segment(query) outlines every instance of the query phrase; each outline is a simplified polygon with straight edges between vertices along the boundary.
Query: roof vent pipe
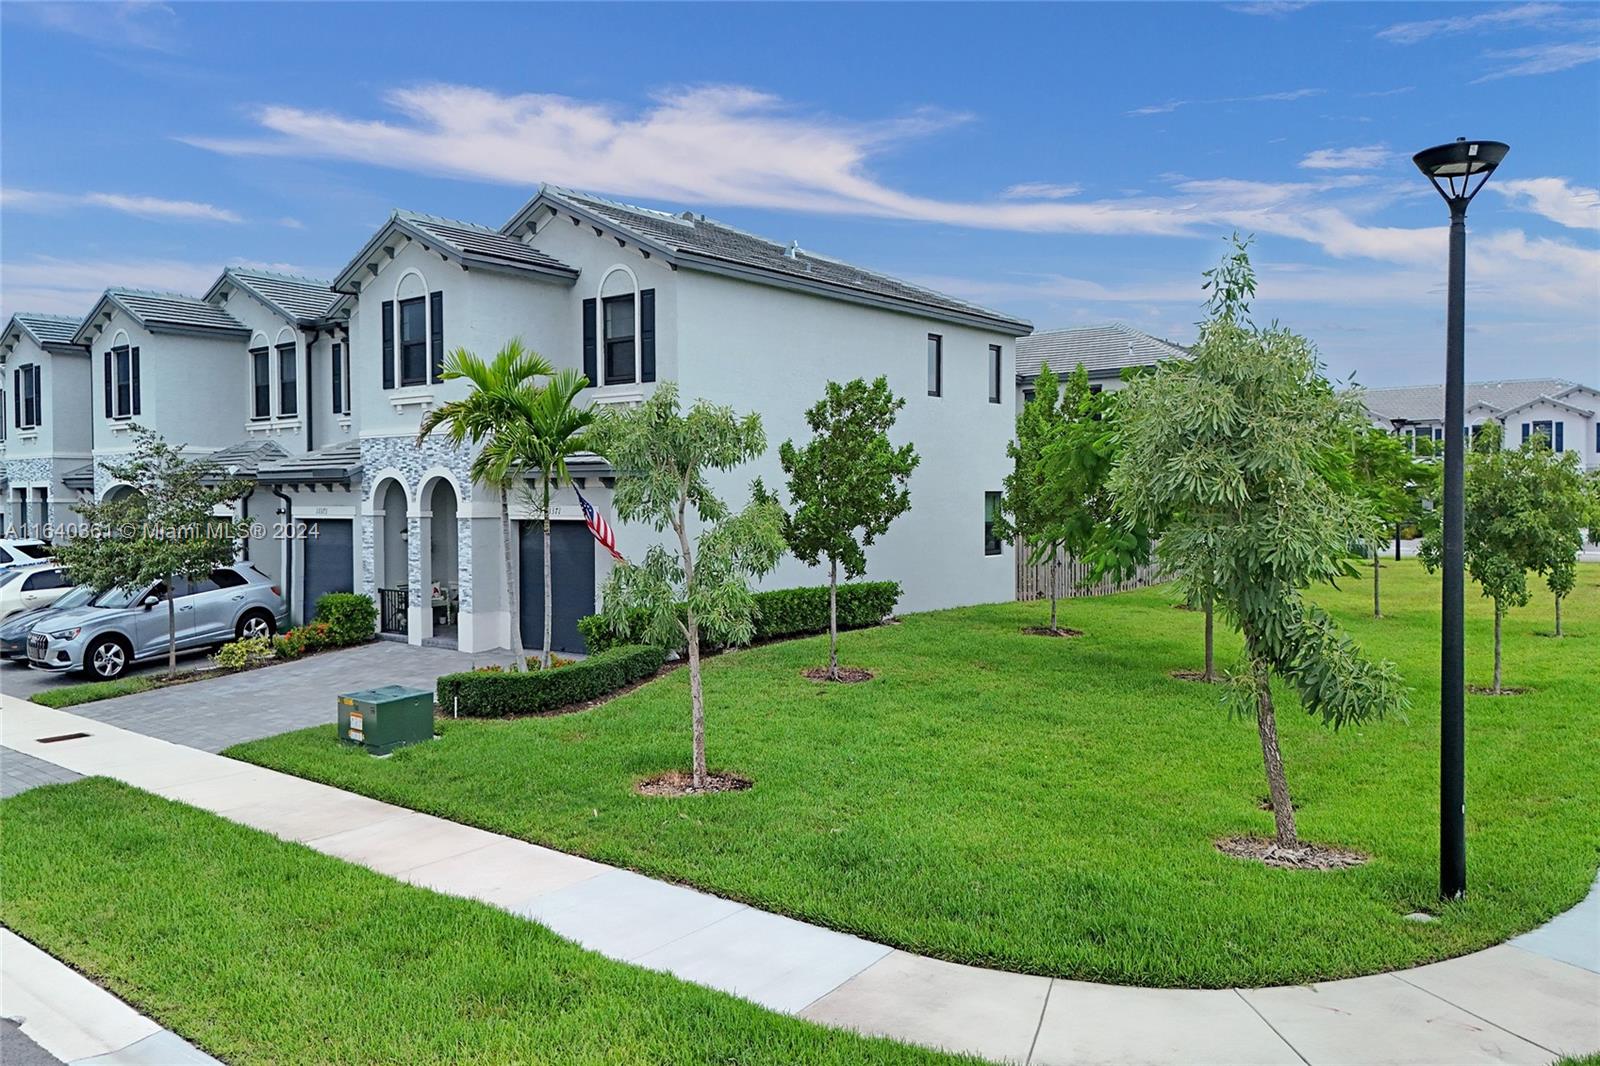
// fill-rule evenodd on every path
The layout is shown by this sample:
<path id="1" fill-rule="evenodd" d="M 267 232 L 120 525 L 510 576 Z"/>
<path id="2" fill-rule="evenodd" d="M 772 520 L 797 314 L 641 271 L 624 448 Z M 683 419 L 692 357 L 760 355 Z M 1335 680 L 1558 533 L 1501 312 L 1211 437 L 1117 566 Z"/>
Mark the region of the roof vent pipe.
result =
<path id="1" fill-rule="evenodd" d="M 797 240 L 794 240 L 784 254 L 787 258 L 794 259 L 798 259 L 799 246 Z"/>

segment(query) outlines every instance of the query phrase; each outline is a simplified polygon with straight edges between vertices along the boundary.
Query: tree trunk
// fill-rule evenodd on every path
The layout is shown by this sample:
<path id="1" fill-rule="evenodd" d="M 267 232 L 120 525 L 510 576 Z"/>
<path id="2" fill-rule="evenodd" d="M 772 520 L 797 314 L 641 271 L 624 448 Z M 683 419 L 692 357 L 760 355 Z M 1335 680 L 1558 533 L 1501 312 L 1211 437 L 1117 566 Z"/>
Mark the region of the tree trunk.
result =
<path id="1" fill-rule="evenodd" d="M 1503 612 L 1497 603 L 1495 607 L 1494 620 L 1493 690 L 1495 695 L 1500 695 L 1502 687 L 1502 622 Z"/>
<path id="2" fill-rule="evenodd" d="M 513 656 L 513 669 L 521 673 L 525 669 L 520 622 L 520 611 L 516 554 L 512 536 L 512 527 L 509 514 L 509 489 L 502 488 L 500 494 L 500 513 L 504 552 L 504 562 L 506 574 L 510 649 Z"/>
<path id="3" fill-rule="evenodd" d="M 1058 550 L 1052 550 L 1049 578 L 1050 610 L 1049 628 L 1053 632 L 1058 631 L 1058 591 L 1057 578 L 1059 567 L 1059 555 Z"/>
<path id="4" fill-rule="evenodd" d="M 685 624 L 690 679 L 692 714 L 692 788 L 702 791 L 707 785 L 707 764 L 705 746 L 705 726 L 698 623 L 692 607 L 686 605 Z M 685 516 L 687 501 L 686 495 L 680 495 L 674 528 L 679 540 L 683 563 L 685 604 L 692 604 L 695 592 L 695 578 L 693 554 L 686 531 Z"/>
<path id="5" fill-rule="evenodd" d="M 828 680 L 835 681 L 840 680 L 837 650 L 837 579 L 838 569 L 837 560 L 830 557 L 829 614 L 829 630 L 830 642 L 828 672 Z"/>
<path id="6" fill-rule="evenodd" d="M 173 578 L 169 575 L 166 579 L 166 595 L 169 626 L 168 655 L 168 666 L 167 677 L 171 679 L 176 677 L 176 629 L 175 606 L 175 590 Z"/>
<path id="7" fill-rule="evenodd" d="M 1375 547 L 1373 553 L 1373 605 L 1374 617 L 1381 617 L 1379 582 L 1380 568 L 1380 554 Z"/>
<path id="8" fill-rule="evenodd" d="M 543 510 L 543 553 L 544 609 L 543 626 L 544 630 L 541 657 L 541 669 L 549 669 L 551 660 L 551 634 L 553 619 L 551 553 L 550 488 L 547 480 L 544 487 Z"/>
<path id="9" fill-rule="evenodd" d="M 1563 636 L 1561 607 L 1562 603 L 1562 596 L 1558 594 L 1555 598 L 1555 636 L 1559 637 Z"/>
<path id="10" fill-rule="evenodd" d="M 1399 523 L 1395 523 L 1394 548 L 1394 560 L 1397 562 L 1401 560 L 1401 527 Z"/>
<path id="11" fill-rule="evenodd" d="M 1208 591 L 1204 599 L 1204 664 L 1203 679 L 1207 682 L 1215 681 L 1214 656 L 1214 595 Z"/>
<path id="12" fill-rule="evenodd" d="M 1287 848 L 1298 846 L 1298 840 L 1292 803 L 1286 780 L 1276 732 L 1275 711 L 1270 690 L 1270 677 L 1265 663 L 1256 658 L 1252 667 L 1257 684 L 1258 730 L 1276 828 L 1276 839 L 1279 846 Z"/>

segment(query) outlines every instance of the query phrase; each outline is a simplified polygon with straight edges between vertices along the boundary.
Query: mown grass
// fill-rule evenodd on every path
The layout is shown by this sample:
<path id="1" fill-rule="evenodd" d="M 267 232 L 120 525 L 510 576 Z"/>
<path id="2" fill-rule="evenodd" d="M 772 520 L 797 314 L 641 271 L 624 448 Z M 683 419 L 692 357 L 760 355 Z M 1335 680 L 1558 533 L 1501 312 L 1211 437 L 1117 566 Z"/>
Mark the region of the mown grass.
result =
<path id="1" fill-rule="evenodd" d="M 437 895 L 103 778 L 39 788 L 0 803 L 6 831 L 0 842 L 0 920 L 220 1059 L 233 1063 L 461 1063 L 764 1064 L 951 1063 L 967 1061 L 808 1024 L 712 991 L 596 956 L 525 920 L 479 903 Z"/>
<path id="2" fill-rule="evenodd" d="M 163 685 L 162 679 L 144 676 L 132 676 L 109 681 L 95 681 L 66 685 L 44 690 L 30 696 L 30 701 L 49 707 L 59 709 L 96 701 L 114 698 L 146 691 Z"/>
<path id="3" fill-rule="evenodd" d="M 1168 671 L 1198 667 L 1202 616 L 1173 609 L 1174 592 L 1163 588 L 1064 604 L 1062 622 L 1087 632 L 1070 641 L 1019 633 L 1044 617 L 1043 604 L 1006 604 L 910 616 L 899 625 L 844 635 L 841 660 L 877 672 L 867 684 L 821 686 L 799 676 L 826 654 L 822 639 L 775 644 L 716 657 L 705 669 L 710 763 L 754 779 L 749 791 L 673 801 L 636 796 L 636 780 L 688 764 L 688 679 L 682 670 L 581 715 L 511 721 L 441 721 L 441 739 L 380 761 L 335 744 L 331 725 L 242 745 L 229 754 L 419 809 L 625 866 L 922 953 L 988 966 L 1101 981 L 1168 986 L 1267 985 L 1362 974 L 1444 958 L 1498 942 L 1577 903 L 1593 879 L 1600 850 L 1600 710 L 1600 567 L 1586 566 L 1564 612 L 1569 636 L 1553 640 L 1549 596 L 1506 619 L 1506 682 L 1533 690 L 1519 697 L 1468 696 L 1469 897 L 1446 906 L 1437 901 L 1438 581 L 1410 561 L 1384 567 L 1386 618 L 1371 617 L 1370 582 L 1315 593 L 1371 652 L 1396 659 L 1415 694 L 1410 716 L 1333 732 L 1301 713 L 1292 694 L 1280 693 L 1280 735 L 1303 838 L 1365 851 L 1369 864 L 1333 873 L 1275 870 L 1217 854 L 1214 839 L 1272 829 L 1254 722 L 1229 717 L 1218 688 L 1169 678 Z M 1491 611 L 1475 593 L 1468 600 L 1468 681 L 1489 683 Z M 1238 639 L 1219 631 L 1219 663 L 1231 662 Z M 1439 913 L 1433 924 L 1405 920 L 1417 910 Z"/>

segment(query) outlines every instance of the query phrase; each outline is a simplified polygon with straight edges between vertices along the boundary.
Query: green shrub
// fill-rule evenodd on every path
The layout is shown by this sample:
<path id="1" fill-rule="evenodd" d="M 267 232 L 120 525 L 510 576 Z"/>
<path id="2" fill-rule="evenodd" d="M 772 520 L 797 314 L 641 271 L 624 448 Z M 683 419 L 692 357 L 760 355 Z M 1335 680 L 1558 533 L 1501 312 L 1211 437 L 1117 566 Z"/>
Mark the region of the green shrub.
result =
<path id="1" fill-rule="evenodd" d="M 356 593 L 328 593 L 318 598 L 315 606 L 314 621 L 328 624 L 330 641 L 335 647 L 359 643 L 372 639 L 375 634 L 377 621 L 377 605 L 370 597 Z"/>
<path id="2" fill-rule="evenodd" d="M 585 701 L 595 699 L 657 673 L 665 658 L 661 649 L 637 645 L 619 645 L 557 669 L 527 673 L 474 671 L 445 675 L 436 680 L 436 701 L 444 712 L 476 717 L 495 717 L 542 712 Z"/>
<path id="3" fill-rule="evenodd" d="M 756 605 L 755 639 L 759 641 L 826 632 L 828 628 L 828 586 L 809 586 L 758 592 L 754 597 Z M 902 589 L 896 581 L 843 583 L 838 588 L 838 624 L 841 629 L 861 628 L 878 624 L 893 612 Z M 644 628 L 644 612 L 632 612 L 622 634 L 614 633 L 600 615 L 581 617 L 578 626 L 591 654 L 635 640 Z"/>
<path id="4" fill-rule="evenodd" d="M 213 656 L 213 662 L 219 667 L 231 670 L 237 670 L 261 661 L 275 658 L 272 638 L 266 636 L 233 641 L 221 646 Z"/>

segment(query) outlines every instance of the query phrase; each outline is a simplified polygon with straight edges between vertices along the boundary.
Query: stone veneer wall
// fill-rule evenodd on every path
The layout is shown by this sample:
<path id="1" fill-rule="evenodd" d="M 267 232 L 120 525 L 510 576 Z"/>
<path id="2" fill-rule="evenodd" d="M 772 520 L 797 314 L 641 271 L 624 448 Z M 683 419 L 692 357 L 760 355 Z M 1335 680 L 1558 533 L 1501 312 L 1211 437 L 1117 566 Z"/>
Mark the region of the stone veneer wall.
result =
<path id="1" fill-rule="evenodd" d="M 441 437 L 428 437 L 419 444 L 412 436 L 364 437 L 360 440 L 363 477 L 360 494 L 363 505 L 369 503 L 375 479 L 387 471 L 396 471 L 402 476 L 408 497 L 407 528 L 409 607 L 422 606 L 421 519 L 416 515 L 423 505 L 415 498 L 426 472 L 441 467 L 451 472 L 460 488 L 457 525 L 460 609 L 463 613 L 472 611 L 473 593 L 472 542 L 469 513 L 475 487 L 470 474 L 471 452 L 465 448 L 457 448 Z M 363 590 L 376 599 L 374 525 L 363 518 L 360 523 Z"/>

